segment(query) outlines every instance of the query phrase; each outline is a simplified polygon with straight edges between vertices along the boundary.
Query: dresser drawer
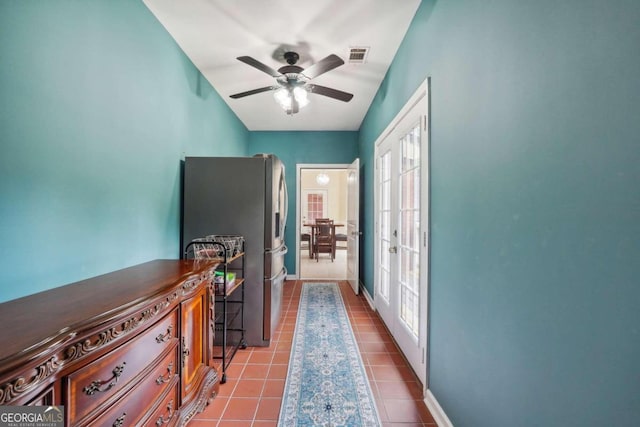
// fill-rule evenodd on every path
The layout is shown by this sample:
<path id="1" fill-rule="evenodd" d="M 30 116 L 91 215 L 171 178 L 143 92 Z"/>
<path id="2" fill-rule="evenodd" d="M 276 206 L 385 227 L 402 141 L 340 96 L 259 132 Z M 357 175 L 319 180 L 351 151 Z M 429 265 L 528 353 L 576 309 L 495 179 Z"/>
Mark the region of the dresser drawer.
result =
<path id="1" fill-rule="evenodd" d="M 158 409 L 152 407 L 163 395 L 172 396 L 176 393 L 172 390 L 167 393 L 168 389 L 177 388 L 179 379 L 176 373 L 178 358 L 177 345 L 157 364 L 155 369 L 143 378 L 141 383 L 137 385 L 118 400 L 116 404 L 93 421 L 88 420 L 79 425 L 102 426 L 108 427 L 115 426 L 130 426 L 139 425 L 141 420 L 153 410 L 154 414 Z"/>
<path id="2" fill-rule="evenodd" d="M 75 424 L 119 392 L 124 389 L 126 385 L 143 371 L 168 348 L 173 347 L 176 354 L 178 326 L 177 311 L 174 311 L 134 339 L 117 348 L 66 377 L 66 381 L 68 393 L 68 420 L 70 424 Z M 173 373 L 177 368 L 175 360 Z"/>
<path id="3" fill-rule="evenodd" d="M 167 425 L 175 425 L 177 416 L 179 401 L 179 388 L 177 382 L 174 387 L 161 402 L 152 415 L 148 418 L 144 424 L 145 426 L 154 427 L 161 427 Z"/>

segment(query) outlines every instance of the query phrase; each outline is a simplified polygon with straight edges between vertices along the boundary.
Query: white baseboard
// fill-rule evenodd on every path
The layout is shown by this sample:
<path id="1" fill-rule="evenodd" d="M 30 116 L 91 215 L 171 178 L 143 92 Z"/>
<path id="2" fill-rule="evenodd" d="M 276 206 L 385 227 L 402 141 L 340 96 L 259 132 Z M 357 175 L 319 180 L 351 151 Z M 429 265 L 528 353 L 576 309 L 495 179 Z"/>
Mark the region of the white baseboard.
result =
<path id="1" fill-rule="evenodd" d="M 373 299 L 369 293 L 366 287 L 360 281 L 360 290 L 364 295 L 371 308 L 371 309 L 375 311 L 375 307 Z"/>
<path id="2" fill-rule="evenodd" d="M 426 396 L 424 401 L 430 411 L 431 415 L 433 416 L 438 426 L 439 427 L 454 427 L 452 423 L 447 416 L 435 397 L 432 393 L 430 389 L 427 389 Z"/>
<path id="3" fill-rule="evenodd" d="M 286 280 L 298 280 L 298 278 L 297 274 L 289 274 L 286 276 Z"/>

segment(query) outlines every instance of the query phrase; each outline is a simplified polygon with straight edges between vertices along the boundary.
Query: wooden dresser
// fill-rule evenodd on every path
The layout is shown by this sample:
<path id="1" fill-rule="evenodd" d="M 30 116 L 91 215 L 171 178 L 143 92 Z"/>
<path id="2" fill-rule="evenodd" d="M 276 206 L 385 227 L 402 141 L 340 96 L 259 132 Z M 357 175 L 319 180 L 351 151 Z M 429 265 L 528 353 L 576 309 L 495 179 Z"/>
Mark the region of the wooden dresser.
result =
<path id="1" fill-rule="evenodd" d="M 218 391 L 218 377 L 213 361 L 214 306 L 213 279 L 216 264 L 211 261 L 173 260 L 158 260 L 0 304 L 0 405 L 64 405 L 66 426 L 133 426 L 137 425 L 164 426 L 184 425 L 207 405 Z"/>

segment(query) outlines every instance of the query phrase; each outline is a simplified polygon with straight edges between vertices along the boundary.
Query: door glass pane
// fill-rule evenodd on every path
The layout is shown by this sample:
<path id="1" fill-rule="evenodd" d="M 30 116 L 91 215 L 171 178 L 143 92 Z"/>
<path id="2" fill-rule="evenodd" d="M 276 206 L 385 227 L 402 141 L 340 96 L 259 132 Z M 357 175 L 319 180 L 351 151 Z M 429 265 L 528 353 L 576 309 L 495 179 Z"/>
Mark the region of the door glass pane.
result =
<path id="1" fill-rule="evenodd" d="M 417 339 L 419 331 L 419 314 L 418 309 L 420 268 L 419 264 L 420 244 L 420 143 L 420 125 L 417 125 L 401 138 L 401 156 L 399 176 L 399 193 L 400 197 L 399 206 L 399 272 L 399 311 L 401 320 Z"/>
<path id="2" fill-rule="evenodd" d="M 390 285 L 389 287 L 390 279 L 390 273 L 388 270 L 382 269 L 380 274 L 381 278 L 381 294 L 384 299 L 388 302 L 389 300 L 389 291 Z"/>
<path id="3" fill-rule="evenodd" d="M 316 218 L 323 218 L 324 205 L 323 194 L 321 193 L 309 193 L 307 196 L 307 210 L 308 218 L 309 222 L 314 222 Z"/>
<path id="4" fill-rule="evenodd" d="M 379 263 L 380 289 L 380 294 L 387 302 L 389 298 L 390 269 L 391 271 L 389 251 L 391 244 L 391 224 L 390 220 L 391 214 L 391 174 L 390 170 L 391 164 L 391 152 L 387 151 L 380 159 L 379 168 L 379 174 L 380 178 L 379 187 L 380 200 L 378 216 L 379 220 L 379 227 L 378 234 L 380 237 L 380 256 Z"/>
<path id="5" fill-rule="evenodd" d="M 390 235 L 390 212 L 386 211 L 388 212 L 381 212 L 380 215 L 380 228 L 381 238 L 385 240 L 385 241 L 389 241 L 391 236 Z"/>

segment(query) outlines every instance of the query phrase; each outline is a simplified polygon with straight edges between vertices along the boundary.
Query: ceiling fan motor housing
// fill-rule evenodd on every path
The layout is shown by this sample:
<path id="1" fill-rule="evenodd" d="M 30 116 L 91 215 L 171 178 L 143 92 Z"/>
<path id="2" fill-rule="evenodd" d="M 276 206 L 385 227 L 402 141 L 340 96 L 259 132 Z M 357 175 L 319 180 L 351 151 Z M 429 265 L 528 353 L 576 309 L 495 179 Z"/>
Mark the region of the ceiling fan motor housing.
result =
<path id="1" fill-rule="evenodd" d="M 289 51 L 284 53 L 284 57 L 288 64 L 279 68 L 277 71 L 286 76 L 289 82 L 293 81 L 297 81 L 298 75 L 304 70 L 302 67 L 295 65 L 299 59 L 299 55 L 295 52 Z"/>
<path id="2" fill-rule="evenodd" d="M 284 53 L 284 57 L 288 64 L 291 65 L 295 65 L 299 59 L 299 54 L 295 52 L 291 51 L 289 51 Z"/>
<path id="3" fill-rule="evenodd" d="M 287 66 L 280 67 L 277 71 L 284 75 L 291 74 L 300 74 L 304 69 L 298 66 L 294 65 L 285 65 Z"/>

